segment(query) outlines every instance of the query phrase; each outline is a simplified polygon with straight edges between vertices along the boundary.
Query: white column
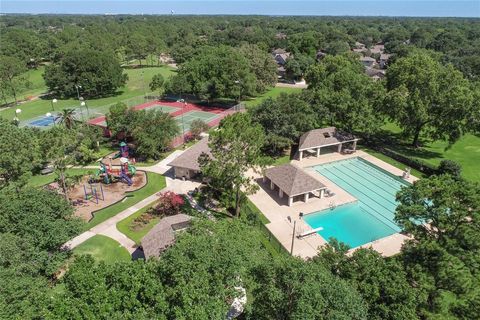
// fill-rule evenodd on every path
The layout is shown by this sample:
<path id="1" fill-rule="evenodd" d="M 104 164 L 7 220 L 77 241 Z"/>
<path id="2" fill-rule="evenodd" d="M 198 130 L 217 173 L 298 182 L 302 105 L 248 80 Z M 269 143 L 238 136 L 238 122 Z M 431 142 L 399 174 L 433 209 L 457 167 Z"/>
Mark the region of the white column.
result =
<path id="1" fill-rule="evenodd" d="M 293 202 L 293 197 L 289 196 L 288 201 L 288 206 L 292 206 Z"/>
<path id="2" fill-rule="evenodd" d="M 319 157 L 320 155 L 320 146 L 317 150 L 316 156 Z"/>
<path id="3" fill-rule="evenodd" d="M 279 187 L 279 197 L 282 198 L 283 198 L 283 192 Z"/>
<path id="4" fill-rule="evenodd" d="M 304 202 L 307 203 L 309 199 L 309 193 L 305 193 L 304 196 Z"/>
<path id="5" fill-rule="evenodd" d="M 338 149 L 338 153 L 341 153 L 342 148 L 342 144 L 339 144 Z"/>
<path id="6" fill-rule="evenodd" d="M 303 157 L 303 151 L 299 151 L 299 160 L 301 161 Z"/>
<path id="7" fill-rule="evenodd" d="M 270 185 L 271 190 L 273 190 L 275 186 L 273 182 L 271 180 Z"/>
<path id="8" fill-rule="evenodd" d="M 320 192 L 320 198 L 323 198 L 324 197 L 324 193 L 325 189 L 321 189 Z"/>
<path id="9" fill-rule="evenodd" d="M 266 182 L 266 178 L 264 175 L 262 178 L 262 182 L 265 183 Z"/>
<path id="10" fill-rule="evenodd" d="M 355 140 L 353 144 L 353 150 L 356 150 L 357 142 L 357 140 Z"/>

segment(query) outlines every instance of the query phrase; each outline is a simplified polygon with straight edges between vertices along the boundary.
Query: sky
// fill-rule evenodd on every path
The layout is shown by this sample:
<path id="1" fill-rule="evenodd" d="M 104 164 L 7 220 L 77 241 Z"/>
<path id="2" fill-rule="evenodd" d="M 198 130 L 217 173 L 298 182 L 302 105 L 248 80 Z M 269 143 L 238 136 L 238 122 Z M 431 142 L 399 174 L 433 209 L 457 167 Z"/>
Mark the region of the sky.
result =
<path id="1" fill-rule="evenodd" d="M 421 1 L 413 0 L 301 0 L 294 1 L 290 0 L 264 0 L 250 1 L 228 0 L 213 0 L 205 1 L 201 0 L 177 1 L 152 0 L 148 1 L 138 0 L 64 0 L 60 1 L 22 0 L 0 0 L 0 13 L 24 13 L 39 14 L 43 13 L 58 14 L 64 13 L 71 14 L 170 14 L 182 15 L 195 14 L 219 15 L 224 14 L 233 15 L 238 14 L 247 15 L 251 14 L 264 15 L 285 15 L 370 16 L 406 16 L 429 17 L 480 17 L 480 0 L 453 1 L 449 0 L 425 0 Z"/>

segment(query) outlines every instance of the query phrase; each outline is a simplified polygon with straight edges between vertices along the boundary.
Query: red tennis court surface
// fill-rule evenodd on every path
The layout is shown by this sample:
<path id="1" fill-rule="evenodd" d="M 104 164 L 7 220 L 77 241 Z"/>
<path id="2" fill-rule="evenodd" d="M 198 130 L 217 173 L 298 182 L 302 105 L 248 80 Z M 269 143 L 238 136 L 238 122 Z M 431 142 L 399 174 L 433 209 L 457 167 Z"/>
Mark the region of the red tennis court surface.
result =
<path id="1" fill-rule="evenodd" d="M 154 101 L 146 103 L 133 107 L 134 110 L 139 110 L 158 109 L 167 112 L 180 123 L 182 114 L 186 117 L 193 115 L 195 110 L 212 114 L 207 123 L 211 127 L 216 127 L 224 117 L 237 111 L 236 107 L 228 109 L 210 106 L 206 106 L 190 103 L 185 104 L 181 102 L 162 101 Z M 110 134 L 107 127 L 105 116 L 102 116 L 89 120 L 88 124 L 94 125 L 103 128 L 106 135 Z M 182 134 L 176 137 L 172 142 L 172 147 L 176 147 L 184 143 L 190 136 L 189 125 L 187 130 Z M 199 119 L 203 119 L 200 116 Z"/>

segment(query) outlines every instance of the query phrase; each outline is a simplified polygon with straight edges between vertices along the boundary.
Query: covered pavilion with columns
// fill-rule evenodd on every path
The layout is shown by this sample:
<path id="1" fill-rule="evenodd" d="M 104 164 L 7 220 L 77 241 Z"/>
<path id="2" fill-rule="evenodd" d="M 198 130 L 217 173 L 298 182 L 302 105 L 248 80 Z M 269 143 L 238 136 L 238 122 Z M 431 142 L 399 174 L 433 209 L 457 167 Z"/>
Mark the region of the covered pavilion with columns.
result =
<path id="1" fill-rule="evenodd" d="M 299 153 L 299 160 L 303 159 L 306 153 L 315 154 L 318 158 L 321 153 L 321 149 L 327 147 L 338 146 L 337 150 L 340 154 L 341 150 L 354 152 L 356 149 L 358 139 L 352 134 L 339 130 L 334 127 L 326 127 L 328 128 L 315 129 L 307 132 L 300 137 L 298 153 Z M 344 149 L 344 145 L 349 145 L 348 149 Z"/>
<path id="2" fill-rule="evenodd" d="M 314 177 L 295 165 L 289 164 L 282 165 L 266 169 L 263 178 L 264 183 L 270 183 L 270 189 L 273 190 L 278 189 L 279 198 L 288 197 L 288 206 L 292 205 L 294 201 L 301 200 L 308 203 L 309 198 L 313 196 L 314 197 L 323 198 L 326 186 Z"/>

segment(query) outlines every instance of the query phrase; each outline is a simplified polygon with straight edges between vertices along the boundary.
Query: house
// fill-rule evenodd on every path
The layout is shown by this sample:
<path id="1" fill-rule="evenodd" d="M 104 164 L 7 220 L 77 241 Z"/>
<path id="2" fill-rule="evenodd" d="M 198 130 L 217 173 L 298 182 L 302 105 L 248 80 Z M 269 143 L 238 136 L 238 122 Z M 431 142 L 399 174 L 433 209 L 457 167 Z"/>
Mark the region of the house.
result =
<path id="1" fill-rule="evenodd" d="M 367 67 L 366 69 L 365 67 L 365 73 L 370 77 L 375 80 L 379 80 L 384 78 L 385 76 L 385 70 L 375 69 L 377 68 L 371 68 Z"/>
<path id="2" fill-rule="evenodd" d="M 366 67 L 373 67 L 373 66 L 376 62 L 376 60 L 374 58 L 370 57 L 360 57 L 360 60 L 362 64 Z"/>
<path id="3" fill-rule="evenodd" d="M 299 154 L 299 160 L 302 160 L 304 153 L 316 153 L 316 157 L 320 156 L 321 150 L 322 148 L 331 147 L 336 147 L 338 152 L 341 152 L 344 144 L 351 144 L 351 150 L 355 152 L 358 139 L 352 134 L 339 130 L 334 127 L 326 127 L 328 128 L 315 129 L 307 132 L 300 137 L 298 150 Z"/>
<path id="4" fill-rule="evenodd" d="M 208 143 L 208 137 L 205 137 L 197 143 L 185 151 L 171 162 L 167 165 L 173 167 L 174 173 L 174 178 L 194 179 L 200 172 L 200 165 L 198 161 L 199 156 L 204 153 L 211 156 L 211 152 Z"/>
<path id="5" fill-rule="evenodd" d="M 282 198 L 285 194 L 288 198 L 288 206 L 292 206 L 293 202 L 298 200 L 302 200 L 307 203 L 311 195 L 321 198 L 324 196 L 324 192 L 327 187 L 314 177 L 295 165 L 289 164 L 282 165 L 266 169 L 263 178 L 264 183 L 270 182 L 270 189 L 274 191 L 277 187 L 279 197 Z"/>
<path id="6" fill-rule="evenodd" d="M 279 78 L 281 78 L 285 77 L 286 74 L 286 70 L 284 66 L 278 66 L 277 69 L 277 73 Z"/>
<path id="7" fill-rule="evenodd" d="M 363 49 L 365 48 L 365 44 L 361 43 L 357 41 L 356 43 L 355 41 L 355 49 Z"/>
<path id="8" fill-rule="evenodd" d="M 290 53 L 286 52 L 288 53 L 284 53 L 276 54 L 274 57 L 275 61 L 280 65 L 283 66 L 285 65 L 287 61 L 290 56 Z"/>
<path id="9" fill-rule="evenodd" d="M 146 260 L 147 260 L 153 257 L 159 257 L 159 255 L 169 247 L 175 243 L 175 233 L 179 230 L 187 228 L 191 225 L 192 216 L 184 214 L 178 214 L 166 217 L 161 219 L 159 223 L 152 228 L 141 240 L 141 245 Z"/>
<path id="10" fill-rule="evenodd" d="M 384 45 L 382 44 L 378 44 L 374 45 L 371 49 L 370 47 L 370 52 L 373 54 L 380 54 L 384 52 Z"/>
<path id="11" fill-rule="evenodd" d="M 319 61 L 323 59 L 326 55 L 326 53 L 322 52 L 324 51 L 318 50 L 316 54 L 316 59 Z"/>
<path id="12" fill-rule="evenodd" d="M 380 68 L 385 69 L 386 69 L 389 60 L 391 56 L 392 55 L 388 54 L 382 53 L 380 56 L 379 62 Z"/>

